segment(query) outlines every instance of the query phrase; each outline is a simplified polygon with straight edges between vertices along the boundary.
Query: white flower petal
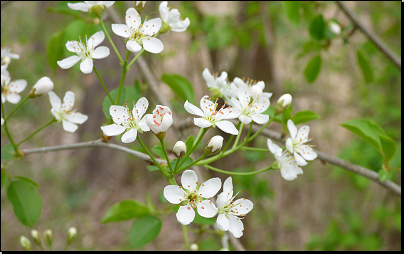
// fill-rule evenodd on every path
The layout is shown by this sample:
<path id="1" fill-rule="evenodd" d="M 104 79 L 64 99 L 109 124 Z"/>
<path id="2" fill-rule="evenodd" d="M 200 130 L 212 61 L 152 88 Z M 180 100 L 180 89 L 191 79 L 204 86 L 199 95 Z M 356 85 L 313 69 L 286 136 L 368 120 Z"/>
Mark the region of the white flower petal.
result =
<path id="1" fill-rule="evenodd" d="M 208 198 L 212 197 L 217 194 L 221 187 L 221 179 L 217 177 L 215 178 L 213 178 L 206 181 L 202 184 L 201 185 L 198 193 L 201 197 Z"/>
<path id="2" fill-rule="evenodd" d="M 160 4 L 159 9 L 160 15 L 163 21 L 167 21 L 168 18 L 169 8 L 167 7 L 168 3 L 167 1 L 164 1 Z"/>
<path id="3" fill-rule="evenodd" d="M 134 42 L 136 41 L 128 40 L 126 44 L 126 47 L 129 51 L 134 52 L 138 52 L 142 49 L 142 45 L 141 47 L 138 43 Z"/>
<path id="4" fill-rule="evenodd" d="M 94 48 L 98 46 L 98 45 L 102 43 L 102 42 L 105 38 L 105 35 L 103 31 L 98 31 L 100 32 L 97 32 L 90 37 L 88 41 L 88 45 L 92 46 Z"/>
<path id="5" fill-rule="evenodd" d="M 76 53 L 76 48 L 79 48 L 79 45 L 77 41 L 67 41 L 66 46 L 66 47 L 68 51 Z"/>
<path id="6" fill-rule="evenodd" d="M 143 116 L 147 109 L 149 105 L 149 104 L 148 100 L 144 97 L 141 97 L 136 104 L 133 111 L 132 111 L 134 116 L 136 113 L 137 118 L 139 119 Z"/>
<path id="7" fill-rule="evenodd" d="M 184 188 L 191 191 L 196 189 L 198 178 L 196 174 L 193 170 L 185 170 L 181 177 L 181 183 L 183 187 Z"/>
<path id="8" fill-rule="evenodd" d="M 244 124 L 249 124 L 252 120 L 252 118 L 244 115 L 240 115 L 239 118 L 240 121 Z"/>
<path id="9" fill-rule="evenodd" d="M 151 130 L 150 129 L 147 124 L 146 119 L 147 114 L 146 116 L 142 118 L 140 122 L 138 123 L 139 127 L 143 130 L 142 131 L 146 132 Z"/>
<path id="10" fill-rule="evenodd" d="M 160 53 L 162 50 L 163 52 L 164 47 L 163 43 L 158 39 L 153 37 L 152 37 L 142 40 L 143 46 L 146 51 L 153 53 Z"/>
<path id="11" fill-rule="evenodd" d="M 133 28 L 131 29 L 137 30 L 141 23 L 141 19 L 139 13 L 134 8 L 130 8 L 126 11 L 126 15 L 125 17 L 127 26 Z"/>
<path id="12" fill-rule="evenodd" d="M 220 230 L 225 231 L 229 230 L 230 223 L 228 218 L 224 215 L 226 214 L 219 214 L 217 218 L 217 222 L 216 224 Z"/>
<path id="13" fill-rule="evenodd" d="M 269 115 L 260 114 L 256 114 L 252 116 L 253 121 L 257 123 L 258 124 L 264 124 L 268 122 L 269 120 Z"/>
<path id="14" fill-rule="evenodd" d="M 177 32 L 181 32 L 185 31 L 190 24 L 190 21 L 187 17 L 186 19 L 182 21 L 180 20 L 174 24 L 170 25 L 172 31 Z"/>
<path id="15" fill-rule="evenodd" d="M 107 8 L 111 6 L 116 2 L 114 1 L 102 1 L 103 5 Z"/>
<path id="16" fill-rule="evenodd" d="M 106 136 L 116 136 L 122 134 L 126 129 L 126 128 L 120 125 L 116 124 L 110 124 L 112 125 L 102 126 L 101 125 L 101 129 Z"/>
<path id="17" fill-rule="evenodd" d="M 229 121 L 219 121 L 221 122 L 217 122 L 216 125 L 218 128 L 227 133 L 234 135 L 238 135 L 238 131 L 234 125 L 234 124 Z"/>
<path id="18" fill-rule="evenodd" d="M 52 91 L 51 91 L 48 93 L 51 105 L 53 109 L 59 109 L 61 106 L 61 101 L 59 97 Z"/>
<path id="19" fill-rule="evenodd" d="M 113 121 L 116 123 L 120 124 L 124 122 L 126 121 L 124 120 L 129 118 L 129 115 L 126 108 L 122 106 L 112 105 L 110 108 L 109 112 L 111 116 Z"/>
<path id="20" fill-rule="evenodd" d="M 12 81 L 9 85 L 9 89 L 11 92 L 18 93 L 22 92 L 26 87 L 27 85 L 27 81 L 23 79 L 19 79 L 19 80 Z"/>
<path id="21" fill-rule="evenodd" d="M 67 120 L 73 123 L 79 124 L 83 124 L 88 118 L 88 116 L 78 112 L 75 113 L 73 112 L 71 113 L 66 115 L 66 120 Z"/>
<path id="22" fill-rule="evenodd" d="M 185 205 L 187 206 L 181 206 L 177 212 L 176 215 L 178 221 L 183 225 L 187 225 L 191 223 L 194 219 L 195 217 L 195 213 L 191 206 L 189 205 Z"/>
<path id="23" fill-rule="evenodd" d="M 206 218 L 210 218 L 214 217 L 217 213 L 218 210 L 212 202 L 208 200 L 203 200 L 205 201 L 198 202 L 197 205 L 197 210 L 199 215 Z"/>
<path id="24" fill-rule="evenodd" d="M 277 150 L 281 148 L 280 147 L 272 142 L 268 137 L 267 144 L 268 148 L 271 152 L 271 153 L 275 154 L 276 151 L 279 151 Z"/>
<path id="25" fill-rule="evenodd" d="M 242 221 L 238 218 L 234 216 L 229 216 L 229 231 L 235 236 L 233 237 L 240 238 L 243 234 L 243 229 L 244 229 Z"/>
<path id="26" fill-rule="evenodd" d="M 76 55 L 69 57 L 64 59 L 60 61 L 57 61 L 57 63 L 62 69 L 66 69 L 70 68 L 77 63 L 80 59 L 80 57 Z"/>
<path id="27" fill-rule="evenodd" d="M 292 139 L 295 139 L 297 134 L 297 129 L 295 125 L 292 120 L 289 119 L 287 123 L 288 129 Z"/>
<path id="28" fill-rule="evenodd" d="M 203 111 L 194 105 L 188 102 L 188 100 L 187 100 L 184 105 L 184 107 L 188 113 L 199 116 L 204 117 Z"/>
<path id="29" fill-rule="evenodd" d="M 292 138 L 288 138 L 286 141 L 286 144 L 285 144 L 288 151 L 292 153 L 293 153 L 293 142 Z"/>
<path id="30" fill-rule="evenodd" d="M 65 131 L 73 133 L 74 132 L 77 130 L 78 126 L 75 124 L 65 120 L 62 121 L 63 128 Z"/>
<path id="31" fill-rule="evenodd" d="M 122 142 L 125 143 L 130 143 L 135 141 L 137 137 L 137 130 L 135 129 L 130 129 L 129 131 L 125 132 L 121 139 Z"/>
<path id="32" fill-rule="evenodd" d="M 306 160 L 315 160 L 313 159 L 317 158 L 317 154 L 310 146 L 306 145 L 302 145 L 299 150 L 300 155 Z M 302 164 L 301 166 L 303 166 Z"/>
<path id="33" fill-rule="evenodd" d="M 16 104 L 21 100 L 21 96 L 20 95 L 15 93 L 10 93 L 12 94 L 8 94 L 6 97 L 7 101 L 13 104 Z"/>
<path id="34" fill-rule="evenodd" d="M 234 201 L 233 204 L 240 204 L 235 207 L 235 212 L 238 212 L 238 215 L 244 215 L 251 211 L 253 208 L 253 204 L 250 200 L 243 198 L 241 198 Z"/>
<path id="35" fill-rule="evenodd" d="M 173 204 L 178 204 L 185 200 L 186 198 L 184 190 L 179 186 L 177 185 L 169 185 L 165 187 L 163 192 L 164 196 L 167 200 L 169 202 Z"/>
<path id="36" fill-rule="evenodd" d="M 297 178 L 297 174 L 303 174 L 303 170 L 302 169 L 298 167 L 291 166 L 289 167 L 282 167 L 281 170 L 281 174 L 284 179 L 289 181 L 293 180 Z"/>
<path id="37" fill-rule="evenodd" d="M 231 197 L 231 196 L 229 197 L 228 193 L 224 192 L 220 193 L 222 194 L 219 194 L 216 200 L 216 204 L 217 204 L 219 208 L 222 208 L 225 204 Z"/>
<path id="38" fill-rule="evenodd" d="M 105 58 L 108 56 L 109 56 L 110 52 L 109 48 L 105 46 L 101 46 L 96 49 L 95 50 L 92 54 L 92 58 L 96 59 L 100 59 Z"/>
<path id="39" fill-rule="evenodd" d="M 212 126 L 212 125 L 208 120 L 201 118 L 194 118 L 194 124 L 199 127 L 202 128 L 206 128 Z"/>
<path id="40" fill-rule="evenodd" d="M 68 7 L 74 10 L 79 10 L 84 12 L 88 12 L 89 10 L 89 6 L 85 3 L 67 3 Z"/>
<path id="41" fill-rule="evenodd" d="M 229 198 L 228 199 L 232 197 L 233 195 L 233 189 L 232 178 L 230 177 L 228 177 L 225 181 L 223 185 L 223 192 L 226 193 Z"/>
<path id="42" fill-rule="evenodd" d="M 148 36 L 152 36 L 157 33 L 160 29 L 162 24 L 162 20 L 159 18 L 155 18 L 153 19 L 145 21 L 142 27 L 143 33 L 147 35 Z"/>
<path id="43" fill-rule="evenodd" d="M 124 24 L 112 24 L 112 31 L 117 35 L 126 38 L 130 37 L 131 35 L 129 31 L 130 31 L 130 27 L 129 29 L 128 26 Z"/>
<path id="44" fill-rule="evenodd" d="M 91 73 L 93 69 L 93 60 L 92 58 L 89 58 L 85 59 L 85 60 L 81 62 L 80 66 L 80 70 L 85 74 Z"/>
<path id="45" fill-rule="evenodd" d="M 68 111 L 70 111 L 72 108 L 74 104 L 75 100 L 75 96 L 73 92 L 69 91 L 68 90 L 65 94 L 64 99 L 63 97 L 63 102 L 62 106 L 63 110 Z"/>
<path id="46" fill-rule="evenodd" d="M 294 157 L 296 161 L 299 166 L 306 166 L 308 164 L 302 156 L 301 156 L 296 152 L 294 152 Z"/>

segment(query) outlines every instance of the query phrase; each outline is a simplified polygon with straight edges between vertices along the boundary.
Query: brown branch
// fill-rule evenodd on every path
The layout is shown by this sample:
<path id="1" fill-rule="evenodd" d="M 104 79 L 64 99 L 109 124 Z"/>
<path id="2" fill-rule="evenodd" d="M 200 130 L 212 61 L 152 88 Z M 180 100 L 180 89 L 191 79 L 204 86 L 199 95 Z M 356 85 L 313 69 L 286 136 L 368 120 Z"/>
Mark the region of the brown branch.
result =
<path id="1" fill-rule="evenodd" d="M 380 38 L 369 29 L 364 26 L 359 20 L 355 14 L 346 6 L 344 2 L 340 1 L 336 1 L 336 2 L 339 7 L 349 18 L 355 25 L 359 30 L 367 36 L 369 40 L 371 40 L 380 51 L 401 70 L 401 59 L 395 54 L 382 42 Z"/>

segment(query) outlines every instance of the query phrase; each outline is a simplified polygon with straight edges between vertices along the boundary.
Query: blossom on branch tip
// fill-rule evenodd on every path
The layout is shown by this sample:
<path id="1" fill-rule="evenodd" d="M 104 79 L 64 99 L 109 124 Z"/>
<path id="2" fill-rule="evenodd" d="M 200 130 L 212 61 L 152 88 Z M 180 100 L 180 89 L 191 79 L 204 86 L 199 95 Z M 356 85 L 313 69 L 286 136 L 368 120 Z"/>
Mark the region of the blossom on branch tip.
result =
<path id="1" fill-rule="evenodd" d="M 11 81 L 11 78 L 8 74 L 7 76 L 1 75 L 1 91 L 2 89 L 1 98 L 3 104 L 7 101 L 13 104 L 17 104 L 21 99 L 21 96 L 17 93 L 20 93 L 25 89 L 27 85 L 27 81 L 22 79 Z"/>
<path id="2" fill-rule="evenodd" d="M 198 184 L 198 178 L 196 174 L 193 170 L 185 170 L 181 177 L 181 181 L 182 187 L 175 185 L 169 185 L 164 188 L 164 196 L 171 204 L 179 204 L 181 205 L 176 214 L 177 219 L 181 224 L 186 225 L 190 224 L 195 219 L 195 211 L 192 209 L 197 209 L 198 214 L 206 218 L 210 218 L 216 215 L 218 210 L 214 204 L 209 199 L 219 191 L 221 186 L 221 180 L 217 177 L 208 180 L 201 184 Z"/>
<path id="3" fill-rule="evenodd" d="M 78 62 L 81 61 L 80 70 L 85 74 L 91 73 L 93 69 L 93 59 L 99 59 L 106 58 L 110 53 L 109 48 L 105 46 L 101 46 L 96 49 L 95 48 L 105 39 L 105 35 L 103 31 L 97 32 L 88 39 L 86 35 L 86 41 L 85 45 L 81 40 L 81 38 L 79 35 L 80 41 L 67 41 L 66 46 L 68 51 L 76 53 L 77 55 L 69 57 L 57 62 L 57 63 L 62 69 L 66 69 L 70 68 Z"/>
<path id="4" fill-rule="evenodd" d="M 186 20 L 181 20 L 180 16 L 180 12 L 176 9 L 171 9 L 166 5 L 168 5 L 168 1 L 164 1 L 160 4 L 159 9 L 160 15 L 163 22 L 164 23 L 165 23 L 169 26 L 168 30 L 169 29 L 175 32 L 181 32 L 185 31 L 190 24 L 190 22 L 188 18 L 184 19 Z M 167 32 L 165 31 L 161 31 L 161 33 Z"/>
<path id="5" fill-rule="evenodd" d="M 158 39 L 153 37 L 160 29 L 162 22 L 160 18 L 157 18 L 146 21 L 141 25 L 141 19 L 139 13 L 133 8 L 129 8 L 126 12 L 125 20 L 126 24 L 112 24 L 112 29 L 115 34 L 122 37 L 127 38 L 126 47 L 129 51 L 134 52 L 138 52 L 143 48 L 147 51 L 153 53 L 160 53 L 164 48 L 163 43 Z"/>
<path id="6" fill-rule="evenodd" d="M 153 109 L 153 114 L 148 114 L 145 116 L 147 125 L 151 130 L 153 133 L 158 134 L 167 131 L 169 127 L 173 124 L 173 120 L 171 111 L 168 107 L 159 105 L 158 104 L 154 110 Z"/>
<path id="7" fill-rule="evenodd" d="M 57 121 L 58 122 L 62 122 L 63 128 L 64 130 L 72 133 L 76 131 L 78 127 L 77 124 L 83 124 L 88 118 L 88 116 L 80 113 L 76 112 L 76 109 L 73 109 L 74 104 L 75 100 L 75 96 L 73 92 L 67 91 L 63 99 L 63 104 L 59 98 L 52 90 L 48 93 L 50 101 L 52 107 L 51 112 Z"/>
<path id="8" fill-rule="evenodd" d="M 289 119 L 287 123 L 288 128 L 291 138 L 286 139 L 286 147 L 289 152 L 293 154 L 299 166 L 303 166 L 307 165 L 306 160 L 313 160 L 317 158 L 317 154 L 313 149 L 314 145 L 308 145 L 304 144 L 312 140 L 308 137 L 310 130 L 310 126 L 302 126 L 298 131 L 293 121 Z"/>
<path id="9" fill-rule="evenodd" d="M 99 5 L 103 9 L 107 8 L 111 6 L 116 2 L 114 1 L 84 1 L 84 3 L 67 3 L 68 7 L 74 10 L 79 10 L 84 12 L 88 12 L 95 6 Z"/>
<path id="10" fill-rule="evenodd" d="M 201 109 L 190 103 L 187 100 L 184 105 L 185 109 L 191 114 L 194 114 L 203 118 L 194 118 L 194 124 L 202 128 L 206 128 L 211 126 L 216 127 L 227 133 L 234 135 L 238 135 L 238 131 L 232 122 L 226 120 L 230 119 L 234 119 L 238 117 L 241 113 L 238 109 L 229 107 L 222 106 L 219 110 L 216 110 L 217 106 L 217 98 L 214 104 L 210 99 L 209 96 L 205 96 L 200 100 L 200 105 Z"/>
<path id="11" fill-rule="evenodd" d="M 238 100 L 234 97 L 230 98 L 234 107 L 241 111 L 239 118 L 240 121 L 245 124 L 249 124 L 252 120 L 258 124 L 263 124 L 269 121 L 269 115 L 260 114 L 269 108 L 270 103 L 269 99 L 263 96 L 259 95 L 254 95 L 254 93 L 249 93 L 245 91 L 238 91 Z M 260 86 L 256 88 L 261 89 Z M 261 92 L 262 95 L 262 89 Z"/>
<path id="12" fill-rule="evenodd" d="M 246 92 L 251 95 L 254 99 L 255 98 L 259 95 L 262 97 L 270 99 L 272 95 L 272 93 L 262 92 L 265 88 L 265 83 L 262 81 L 257 81 L 250 79 L 245 80 L 243 77 L 243 80 L 237 77 L 236 77 L 231 84 L 231 90 Z"/>
<path id="13" fill-rule="evenodd" d="M 113 105 L 111 106 L 109 111 L 112 119 L 115 123 L 110 125 L 105 126 L 101 126 L 103 133 L 108 136 L 116 136 L 122 134 L 124 131 L 125 133 L 120 140 L 124 143 L 130 143 L 135 141 L 137 137 L 137 132 L 149 131 L 150 130 L 146 123 L 146 118 L 142 117 L 146 111 L 149 105 L 148 101 L 145 97 L 141 97 L 134 106 L 131 112 L 128 107 Z"/>
<path id="14" fill-rule="evenodd" d="M 244 216 L 253 209 L 253 204 L 250 200 L 243 198 L 238 199 L 234 201 L 234 199 L 240 192 L 233 196 L 233 189 L 232 178 L 228 177 L 225 181 L 223 185 L 223 192 L 218 195 L 216 202 L 218 206 L 218 215 L 216 224 L 220 230 L 225 231 L 230 231 L 236 238 L 240 238 L 243 234 L 244 226 L 240 219 L 244 219 Z"/>
<path id="15" fill-rule="evenodd" d="M 283 178 L 288 181 L 296 179 L 298 174 L 303 174 L 303 170 L 299 167 L 294 156 L 286 150 L 284 152 L 279 146 L 275 144 L 269 139 L 267 141 L 268 148 L 274 156 L 277 161 L 279 165 L 280 171 Z"/>
<path id="16" fill-rule="evenodd" d="M 215 98 L 219 98 L 219 97 L 223 98 L 228 101 L 230 101 L 231 97 L 237 97 L 237 91 L 235 90 L 230 89 L 230 83 L 227 79 L 228 75 L 227 73 L 223 71 L 219 77 L 217 73 L 213 75 L 212 75 L 207 68 L 205 68 L 202 74 L 207 84 L 208 88 L 211 92 L 212 96 Z"/>

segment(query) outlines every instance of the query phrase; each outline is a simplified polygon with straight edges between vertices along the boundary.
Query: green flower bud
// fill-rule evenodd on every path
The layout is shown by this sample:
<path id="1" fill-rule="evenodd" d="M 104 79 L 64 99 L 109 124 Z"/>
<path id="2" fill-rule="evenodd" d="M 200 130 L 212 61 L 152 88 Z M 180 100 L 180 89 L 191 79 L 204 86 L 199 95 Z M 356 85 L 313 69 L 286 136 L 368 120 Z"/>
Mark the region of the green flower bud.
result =
<path id="1" fill-rule="evenodd" d="M 140 14 L 141 14 L 145 7 L 147 1 L 134 1 L 134 7 L 136 11 Z"/>
<path id="2" fill-rule="evenodd" d="M 171 30 L 171 28 L 166 22 L 162 21 L 162 25 L 160 29 L 159 33 L 162 34 L 168 31 L 169 30 Z"/>
<path id="3" fill-rule="evenodd" d="M 24 250 L 28 251 L 32 251 L 32 247 L 30 242 L 29 239 L 24 236 L 21 236 L 20 238 L 20 242 L 21 246 L 25 249 Z"/>
<path id="4" fill-rule="evenodd" d="M 45 244 L 49 247 L 53 246 L 52 245 L 53 238 L 53 234 L 51 230 L 50 229 L 46 229 L 48 230 L 45 230 L 43 235 Z"/>
<path id="5" fill-rule="evenodd" d="M 277 115 L 281 113 L 288 108 L 291 104 L 292 100 L 292 96 L 289 94 L 283 94 L 278 100 L 277 104 L 275 108 L 275 115 Z"/>
<path id="6" fill-rule="evenodd" d="M 184 156 L 186 154 L 187 150 L 186 144 L 182 141 L 177 141 L 173 148 L 173 151 L 177 158 Z"/>
<path id="7" fill-rule="evenodd" d="M 72 228 L 69 228 L 67 236 L 67 242 L 68 246 L 71 242 L 73 242 L 77 236 L 77 229 L 74 227 L 70 227 Z"/>
<path id="8" fill-rule="evenodd" d="M 101 18 L 103 10 L 104 8 L 105 10 L 105 6 L 103 5 L 94 5 L 91 10 L 92 10 L 92 11 L 97 17 Z"/>
<path id="9" fill-rule="evenodd" d="M 198 245 L 196 243 L 192 243 L 194 244 L 191 244 L 189 249 L 192 251 L 198 251 Z"/>
<path id="10" fill-rule="evenodd" d="M 31 235 L 34 241 L 34 243 L 40 246 L 41 244 L 41 238 L 39 232 L 36 230 L 32 230 L 31 233 Z"/>
<path id="11" fill-rule="evenodd" d="M 219 152 L 222 147 L 223 143 L 223 137 L 219 135 L 215 135 L 217 136 L 212 137 L 205 148 L 204 152 L 205 156 L 208 156 L 217 153 L 215 152 Z"/>

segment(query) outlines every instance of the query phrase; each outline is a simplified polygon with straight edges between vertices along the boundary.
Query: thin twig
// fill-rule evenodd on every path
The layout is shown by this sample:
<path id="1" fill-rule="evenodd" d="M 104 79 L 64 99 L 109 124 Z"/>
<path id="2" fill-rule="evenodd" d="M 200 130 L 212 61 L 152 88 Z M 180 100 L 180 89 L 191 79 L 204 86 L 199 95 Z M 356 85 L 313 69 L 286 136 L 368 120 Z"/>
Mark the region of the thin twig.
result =
<path id="1" fill-rule="evenodd" d="M 344 2 L 340 1 L 336 1 L 336 2 L 339 7 L 349 18 L 357 27 L 357 28 L 365 34 L 375 45 L 381 52 L 385 55 L 401 70 L 401 59 L 395 54 L 382 42 L 380 38 L 369 29 L 364 26 L 359 20 L 355 14 L 346 6 Z"/>

